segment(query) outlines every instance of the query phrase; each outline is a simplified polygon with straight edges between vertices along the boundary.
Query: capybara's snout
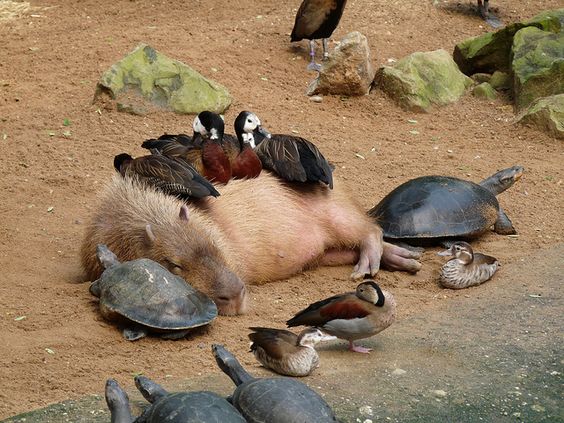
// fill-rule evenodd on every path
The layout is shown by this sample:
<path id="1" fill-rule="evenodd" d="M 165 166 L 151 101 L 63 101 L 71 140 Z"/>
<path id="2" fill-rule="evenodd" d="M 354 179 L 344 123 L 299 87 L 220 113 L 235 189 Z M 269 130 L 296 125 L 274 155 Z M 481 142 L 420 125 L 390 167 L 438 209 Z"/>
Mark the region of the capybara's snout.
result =
<path id="1" fill-rule="evenodd" d="M 247 291 L 244 283 L 236 274 L 228 270 L 224 270 L 217 275 L 214 284 L 214 300 L 218 308 L 219 313 L 223 315 L 234 315 L 243 314 L 246 312 L 247 304 Z"/>

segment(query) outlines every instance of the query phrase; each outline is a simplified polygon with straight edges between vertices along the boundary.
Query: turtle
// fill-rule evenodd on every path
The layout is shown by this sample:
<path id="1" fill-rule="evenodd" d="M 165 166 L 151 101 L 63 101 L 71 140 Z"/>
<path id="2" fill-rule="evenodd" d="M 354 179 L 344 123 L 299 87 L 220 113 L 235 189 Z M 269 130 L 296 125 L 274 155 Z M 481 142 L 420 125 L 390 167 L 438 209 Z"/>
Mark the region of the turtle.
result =
<path id="1" fill-rule="evenodd" d="M 134 418 L 131 413 L 127 394 L 114 379 L 110 379 L 106 382 L 105 395 L 107 404 L 111 414 L 111 423 L 159 423 L 163 422 L 176 423 L 245 423 L 246 421 L 232 404 L 222 397 L 215 393 L 207 391 L 183 392 L 170 393 L 156 383 L 144 376 L 136 376 L 135 384 L 145 398 L 151 403 L 138 418 Z"/>
<path id="2" fill-rule="evenodd" d="M 458 238 L 473 238 L 483 233 L 493 225 L 496 233 L 508 235 L 516 233 L 512 223 L 498 203 L 496 196 L 510 187 L 522 176 L 525 169 L 521 166 L 514 166 L 500 171 L 478 183 L 447 176 L 425 176 L 409 180 L 396 188 L 382 199 L 377 205 L 368 212 L 382 228 L 385 239 L 403 241 L 414 245 L 437 241 L 446 241 Z"/>
<path id="3" fill-rule="evenodd" d="M 90 292 L 99 299 L 100 312 L 107 320 L 119 322 L 123 327 L 123 334 L 126 339 L 132 341 L 142 338 L 150 332 L 159 334 L 167 339 L 181 339 L 193 328 L 209 324 L 217 315 L 217 307 L 209 297 L 193 288 L 182 278 L 173 274 L 156 262 L 146 258 L 120 263 L 116 255 L 105 245 L 99 244 L 97 248 L 97 257 L 105 269 L 100 278 L 91 284 Z"/>
<path id="4" fill-rule="evenodd" d="M 223 345 L 215 344 L 211 348 L 216 361 L 221 370 L 228 375 L 237 386 L 230 400 L 249 423 L 295 423 L 314 422 L 319 423 L 338 422 L 332 409 L 321 396 L 306 385 L 294 379 L 282 377 L 268 378 L 255 378 L 248 373 L 231 353 Z"/>

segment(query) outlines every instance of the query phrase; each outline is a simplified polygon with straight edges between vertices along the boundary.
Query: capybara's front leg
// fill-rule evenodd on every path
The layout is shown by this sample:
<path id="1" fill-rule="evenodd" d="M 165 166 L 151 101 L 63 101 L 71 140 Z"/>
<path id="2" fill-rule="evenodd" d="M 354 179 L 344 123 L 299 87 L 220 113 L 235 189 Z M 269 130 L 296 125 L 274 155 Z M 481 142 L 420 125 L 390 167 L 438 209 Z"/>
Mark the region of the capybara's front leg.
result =
<path id="1" fill-rule="evenodd" d="M 415 251 L 411 251 L 402 247 L 385 242 L 384 241 L 382 260 L 383 264 L 390 270 L 401 270 L 413 273 L 418 272 L 421 268 L 422 264 L 418 261 L 421 257 L 421 252 Z"/>
<path id="2" fill-rule="evenodd" d="M 380 261 L 383 251 L 382 233 L 379 231 L 374 231 L 366 236 L 361 242 L 360 247 L 360 255 L 358 261 L 354 267 L 351 276 L 352 279 L 360 279 L 367 275 L 373 276 L 378 272 L 380 265 Z"/>

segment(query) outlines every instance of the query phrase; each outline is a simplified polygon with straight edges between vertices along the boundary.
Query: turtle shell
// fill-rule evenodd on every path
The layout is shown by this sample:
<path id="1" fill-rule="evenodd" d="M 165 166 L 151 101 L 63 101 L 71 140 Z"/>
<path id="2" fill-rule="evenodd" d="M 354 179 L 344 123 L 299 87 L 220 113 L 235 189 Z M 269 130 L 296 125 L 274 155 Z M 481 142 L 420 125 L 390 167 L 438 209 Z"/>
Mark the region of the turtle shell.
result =
<path id="1" fill-rule="evenodd" d="M 202 391 L 198 392 L 187 392 L 171 393 L 158 400 L 148 408 L 136 422 L 143 423 L 159 423 L 163 422 L 172 423 L 245 423 L 246 421 L 237 410 L 235 407 L 222 397 L 212 392 Z"/>
<path id="2" fill-rule="evenodd" d="M 386 238 L 397 239 L 422 238 L 435 238 L 459 236 L 472 237 L 485 231 L 497 221 L 499 204 L 494 194 L 478 184 L 452 177 L 438 176 L 424 176 L 406 182 L 392 191 L 369 212 L 380 225 Z"/>
<path id="3" fill-rule="evenodd" d="M 252 423 L 266 422 L 273 423 L 301 423 L 308 422 L 325 423 L 338 421 L 330 407 L 321 396 L 304 384 L 290 378 L 267 378 L 263 379 L 253 379 L 243 383 L 236 388 L 232 398 L 232 402 L 247 420 Z"/>
<path id="4" fill-rule="evenodd" d="M 114 265 L 105 270 L 99 280 L 94 283 L 100 295 L 100 307 L 105 317 L 115 313 L 132 321 L 153 329 L 168 330 L 181 330 L 201 326 L 207 324 L 217 316 L 217 308 L 214 302 L 204 294 L 194 289 L 181 278 L 171 273 L 161 265 L 149 259 L 139 259 Z"/>

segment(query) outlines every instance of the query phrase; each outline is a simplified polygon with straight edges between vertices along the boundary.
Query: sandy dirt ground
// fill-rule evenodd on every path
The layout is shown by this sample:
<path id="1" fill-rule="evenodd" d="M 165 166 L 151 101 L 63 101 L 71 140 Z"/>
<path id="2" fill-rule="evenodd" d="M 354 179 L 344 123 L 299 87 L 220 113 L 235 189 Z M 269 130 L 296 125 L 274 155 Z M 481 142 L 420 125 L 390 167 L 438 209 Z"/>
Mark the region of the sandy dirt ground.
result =
<path id="1" fill-rule="evenodd" d="M 243 109 L 254 110 L 272 132 L 296 133 L 315 142 L 336 167 L 335 178 L 345 180 L 367 210 L 395 186 L 417 175 L 444 174 L 478 181 L 499 169 L 520 163 L 527 172 L 500 200 L 520 234 L 515 239 L 488 233 L 475 243 L 475 249 L 494 255 L 504 264 L 526 260 L 531 251 L 562 241 L 564 150 L 562 143 L 538 131 L 513 124 L 513 108 L 506 97 L 489 103 L 466 96 L 458 103 L 421 115 L 402 111 L 377 90 L 362 98 L 325 97 L 321 103 L 313 103 L 303 94 L 313 75 L 305 70 L 308 58 L 306 44 L 289 45 L 289 36 L 299 1 L 116 1 L 70 0 L 35 2 L 11 16 L 0 13 L 0 190 L 2 194 L 0 233 L 0 418 L 65 399 L 103 391 L 104 381 L 112 376 L 131 389 L 131 373 L 144 372 L 157 379 L 190 377 L 218 372 L 208 351 L 212 342 L 225 343 L 248 367 L 258 366 L 248 351 L 247 326 L 257 325 L 283 327 L 284 321 L 312 301 L 354 288 L 348 267 L 323 268 L 303 273 L 289 280 L 251 288 L 251 311 L 245 316 L 220 318 L 196 336 L 178 342 L 149 338 L 133 343 L 124 341 L 118 330 L 100 317 L 80 267 L 78 252 L 86 222 L 96 204 L 96 196 L 113 173 L 112 156 L 125 151 L 142 155 L 141 142 L 150 137 L 189 130 L 193 117 L 161 112 L 142 117 L 106 110 L 92 104 L 95 85 L 102 72 L 142 41 L 227 86 L 236 100 L 225 116 L 228 123 Z M 334 40 L 355 29 L 368 36 L 374 66 L 413 52 L 443 48 L 451 52 L 456 42 L 489 30 L 473 13 L 474 2 L 388 1 L 350 0 Z M 416 275 L 380 271 L 377 280 L 397 297 L 400 320 L 425 308 L 441 308 L 453 297 L 481 295 L 479 289 L 457 292 L 441 290 L 436 277 L 442 261 L 431 248 L 423 257 L 423 269 Z M 505 23 L 532 17 L 543 9 L 563 7 L 560 0 L 493 1 L 492 6 Z"/>

